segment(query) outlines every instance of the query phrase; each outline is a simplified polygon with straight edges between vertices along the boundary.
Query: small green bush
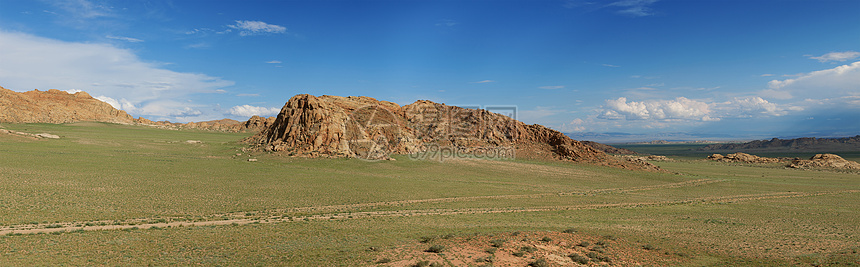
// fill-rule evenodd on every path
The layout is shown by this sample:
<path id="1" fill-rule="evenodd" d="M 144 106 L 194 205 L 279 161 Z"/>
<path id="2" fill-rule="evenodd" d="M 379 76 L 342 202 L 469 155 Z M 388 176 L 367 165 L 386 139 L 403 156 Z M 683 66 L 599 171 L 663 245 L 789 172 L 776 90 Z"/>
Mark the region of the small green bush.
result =
<path id="1" fill-rule="evenodd" d="M 576 233 L 576 229 L 574 228 L 569 228 L 564 230 L 561 232 L 571 234 Z"/>
<path id="2" fill-rule="evenodd" d="M 568 256 L 573 262 L 581 264 L 587 264 L 590 260 L 590 258 L 579 254 L 573 253 Z"/>
<path id="3" fill-rule="evenodd" d="M 546 260 L 542 258 L 541 258 L 529 263 L 528 267 L 529 266 L 536 267 L 549 267 L 550 265 L 550 263 Z"/>
<path id="4" fill-rule="evenodd" d="M 544 237 L 540 240 L 543 242 L 550 242 L 553 240 L 549 237 Z"/>
<path id="5" fill-rule="evenodd" d="M 444 246 L 440 245 L 432 245 L 426 250 L 424 251 L 434 253 L 438 253 L 442 252 L 445 248 Z"/>
<path id="6" fill-rule="evenodd" d="M 505 240 L 501 239 L 495 239 L 490 241 L 492 247 L 499 248 L 501 248 L 505 242 Z"/>

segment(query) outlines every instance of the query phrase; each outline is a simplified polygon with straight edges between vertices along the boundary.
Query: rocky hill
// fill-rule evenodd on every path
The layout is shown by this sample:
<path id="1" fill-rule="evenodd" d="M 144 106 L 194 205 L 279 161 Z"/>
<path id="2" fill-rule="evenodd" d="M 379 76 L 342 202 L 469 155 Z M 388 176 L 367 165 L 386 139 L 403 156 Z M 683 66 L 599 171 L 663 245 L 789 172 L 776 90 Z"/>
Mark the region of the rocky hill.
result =
<path id="1" fill-rule="evenodd" d="M 152 126 L 161 128 L 174 129 L 191 129 L 228 132 L 253 132 L 255 133 L 270 126 L 274 121 L 276 117 L 268 117 L 252 116 L 249 120 L 242 122 L 230 119 L 225 119 L 200 122 L 178 123 L 174 123 L 167 121 L 153 121 L 143 118 L 135 119 L 135 123 L 142 125 Z"/>
<path id="2" fill-rule="evenodd" d="M 618 148 L 608 145 L 596 142 L 590 141 L 580 141 L 580 142 L 593 148 L 608 154 L 629 155 L 634 155 L 638 154 L 638 153 L 628 149 Z"/>
<path id="3" fill-rule="evenodd" d="M 54 89 L 43 91 L 36 90 L 20 93 L 0 87 L 0 122 L 15 123 L 66 123 L 82 121 L 90 121 L 120 123 L 131 123 L 135 120 L 124 111 L 116 109 L 104 102 L 93 98 L 85 92 L 79 92 L 72 94 Z"/>
<path id="4" fill-rule="evenodd" d="M 142 117 L 135 119 L 124 111 L 116 109 L 109 104 L 94 98 L 85 92 L 70 93 L 54 89 L 43 91 L 36 90 L 19 93 L 0 87 L 0 122 L 13 123 L 67 123 L 89 121 L 128 124 L 135 124 L 174 129 L 193 129 L 230 132 L 258 132 L 274 123 L 275 117 L 265 117 L 254 116 L 244 122 L 228 119 L 202 122 L 174 123 L 167 121 L 161 121 L 155 122 Z"/>
<path id="5" fill-rule="evenodd" d="M 402 107 L 395 103 L 364 97 L 315 96 L 304 94 L 292 97 L 284 106 L 272 125 L 244 141 L 261 149 L 295 156 L 314 157 L 354 157 L 368 159 L 390 159 L 389 154 L 406 154 L 428 158 L 460 156 L 477 157 L 510 157 L 565 160 L 598 164 L 633 169 L 657 169 L 651 165 L 619 159 L 576 141 L 559 132 L 540 125 L 527 125 L 506 116 L 479 109 L 468 109 L 421 100 Z"/>
<path id="6" fill-rule="evenodd" d="M 699 149 L 701 151 L 778 151 L 782 150 L 803 151 L 856 151 L 860 150 L 860 135 L 852 137 L 838 138 L 822 138 L 808 137 L 792 139 L 784 139 L 774 138 L 770 140 L 757 140 L 749 142 L 736 144 L 717 144 L 709 145 Z"/>

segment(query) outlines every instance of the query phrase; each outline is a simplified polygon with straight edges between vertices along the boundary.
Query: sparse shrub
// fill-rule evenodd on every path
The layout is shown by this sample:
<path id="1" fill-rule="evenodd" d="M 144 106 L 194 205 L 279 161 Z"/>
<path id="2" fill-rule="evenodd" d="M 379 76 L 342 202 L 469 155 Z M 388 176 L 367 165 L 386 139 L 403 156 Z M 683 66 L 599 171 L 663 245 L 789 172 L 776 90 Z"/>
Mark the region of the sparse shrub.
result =
<path id="1" fill-rule="evenodd" d="M 528 253 L 534 252 L 538 250 L 537 249 L 536 247 L 528 246 L 524 246 L 520 248 L 520 252 L 521 251 Z"/>
<path id="2" fill-rule="evenodd" d="M 419 242 L 424 243 L 428 243 L 436 239 L 436 237 L 434 236 L 424 236 L 419 238 Z"/>
<path id="3" fill-rule="evenodd" d="M 573 253 L 568 256 L 573 262 L 581 264 L 587 264 L 590 260 L 590 258 L 579 254 Z"/>
<path id="4" fill-rule="evenodd" d="M 543 242 L 550 242 L 553 240 L 549 237 L 544 237 L 540 240 Z"/>
<path id="5" fill-rule="evenodd" d="M 587 241 L 584 241 L 580 242 L 577 246 L 583 247 L 587 247 L 591 245 L 591 243 Z"/>
<path id="6" fill-rule="evenodd" d="M 515 252 L 513 252 L 512 255 L 518 257 L 523 257 L 525 254 L 525 252 L 519 251 Z"/>
<path id="7" fill-rule="evenodd" d="M 445 248 L 444 246 L 440 245 L 436 244 L 438 245 L 434 245 L 430 246 L 427 250 L 424 251 L 434 253 L 438 253 L 442 252 Z"/>
<path id="8" fill-rule="evenodd" d="M 611 235 L 604 235 L 603 237 L 604 239 L 613 240 L 613 241 L 617 239 L 615 236 Z"/>
<path id="9" fill-rule="evenodd" d="M 596 242 L 596 245 L 600 246 L 605 247 L 609 245 L 609 242 L 605 240 L 600 240 Z"/>
<path id="10" fill-rule="evenodd" d="M 448 234 L 444 235 L 440 238 L 445 239 L 450 239 L 455 237 L 455 235 L 453 234 Z"/>
<path id="11" fill-rule="evenodd" d="M 647 250 L 658 250 L 658 248 L 650 244 L 646 244 L 642 246 L 642 249 Z"/>
<path id="12" fill-rule="evenodd" d="M 610 262 L 610 259 L 607 257 L 603 255 L 601 255 L 595 252 L 589 252 L 585 255 L 589 258 L 590 258 L 595 261 L 606 262 Z"/>
<path id="13" fill-rule="evenodd" d="M 50 229 L 55 228 L 59 228 L 63 227 L 62 225 L 58 224 L 51 224 L 53 225 L 48 225 L 44 227 Z"/>
<path id="14" fill-rule="evenodd" d="M 439 263 L 434 262 L 432 263 L 428 261 L 419 261 L 419 262 L 411 266 L 418 267 L 442 267 L 443 265 Z"/>
<path id="15" fill-rule="evenodd" d="M 492 255 L 489 256 L 477 258 L 475 260 L 476 263 L 492 263 L 495 259 L 496 258 Z"/>
<path id="16" fill-rule="evenodd" d="M 382 264 L 391 262 L 392 260 L 388 258 L 381 258 L 383 259 L 379 259 L 376 263 L 378 264 Z"/>
<path id="17" fill-rule="evenodd" d="M 542 258 L 541 258 L 529 263 L 528 267 L 529 266 L 536 267 L 549 267 L 550 265 L 550 263 L 546 260 Z"/>
<path id="18" fill-rule="evenodd" d="M 489 247 L 491 248 L 488 248 L 484 251 L 490 254 L 495 254 L 498 248 L 494 247 Z"/>
<path id="19" fill-rule="evenodd" d="M 492 247 L 499 248 L 501 248 L 505 242 L 505 240 L 501 239 L 495 239 L 490 241 Z"/>
<path id="20" fill-rule="evenodd" d="M 571 234 L 576 233 L 576 229 L 574 228 L 569 228 L 564 230 L 561 232 Z"/>

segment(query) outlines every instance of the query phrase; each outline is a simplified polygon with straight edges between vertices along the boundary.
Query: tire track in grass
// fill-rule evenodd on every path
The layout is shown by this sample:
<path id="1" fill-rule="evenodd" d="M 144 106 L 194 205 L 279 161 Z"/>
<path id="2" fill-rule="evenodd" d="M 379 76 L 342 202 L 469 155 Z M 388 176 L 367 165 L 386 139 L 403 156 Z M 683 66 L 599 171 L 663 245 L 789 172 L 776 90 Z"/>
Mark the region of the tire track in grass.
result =
<path id="1" fill-rule="evenodd" d="M 613 188 L 553 193 L 524 194 L 520 195 L 501 195 L 458 197 L 406 200 L 336 205 L 315 206 L 268 210 L 263 211 L 226 213 L 194 218 L 180 217 L 166 217 L 120 220 L 103 220 L 95 221 L 40 224 L 30 224 L 0 227 L 0 235 L 12 233 L 46 233 L 62 231 L 93 230 L 109 230 L 160 227 L 199 226 L 201 222 L 230 221 L 230 223 L 248 223 L 258 220 L 256 214 L 271 214 L 323 212 L 329 212 L 340 211 L 334 215 L 341 213 L 349 213 L 349 209 L 355 209 L 385 206 L 395 206 L 424 203 L 441 203 L 495 199 L 509 199 L 538 198 L 556 196 L 583 196 L 600 194 L 621 193 L 658 189 L 674 188 L 703 185 L 725 181 L 726 180 L 702 179 L 665 184 L 623 188 Z M 221 220 L 214 220 L 214 218 L 224 218 Z"/>
<path id="2" fill-rule="evenodd" d="M 263 218 L 237 218 L 217 220 L 187 221 L 178 221 L 157 223 L 81 226 L 70 226 L 78 223 L 55 224 L 59 227 L 41 227 L 35 225 L 12 226 L 0 228 L 0 235 L 14 235 L 48 233 L 86 231 L 144 229 L 195 226 L 242 225 L 256 223 L 278 223 L 325 220 L 338 220 L 381 217 L 430 216 L 508 213 L 560 211 L 606 209 L 617 208 L 638 208 L 677 205 L 711 204 L 720 203 L 735 203 L 739 202 L 772 199 L 806 197 L 856 193 L 860 193 L 860 190 L 840 190 L 842 191 L 798 192 L 784 192 L 725 196 L 694 198 L 681 200 L 667 201 L 623 203 L 591 204 L 581 205 L 532 207 L 528 208 L 476 208 L 454 209 L 434 209 L 354 212 L 344 214 L 343 212 L 292 217 L 280 216 L 270 216 Z"/>

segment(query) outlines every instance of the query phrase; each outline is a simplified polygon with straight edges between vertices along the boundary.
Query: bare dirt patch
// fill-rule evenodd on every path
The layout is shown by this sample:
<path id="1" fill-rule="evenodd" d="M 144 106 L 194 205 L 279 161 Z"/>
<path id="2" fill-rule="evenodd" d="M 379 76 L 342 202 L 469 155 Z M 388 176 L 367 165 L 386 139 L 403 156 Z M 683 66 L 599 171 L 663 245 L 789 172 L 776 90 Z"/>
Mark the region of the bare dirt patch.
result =
<path id="1" fill-rule="evenodd" d="M 456 236 L 450 235 L 425 237 L 391 249 L 383 250 L 375 247 L 370 250 L 381 250 L 375 262 L 385 266 L 446 266 L 600 266 L 675 265 L 687 260 L 677 253 L 660 249 L 650 244 L 641 244 L 614 237 L 604 237 L 577 232 L 574 228 L 561 231 L 531 232 L 515 232 L 492 234 L 476 234 Z"/>

